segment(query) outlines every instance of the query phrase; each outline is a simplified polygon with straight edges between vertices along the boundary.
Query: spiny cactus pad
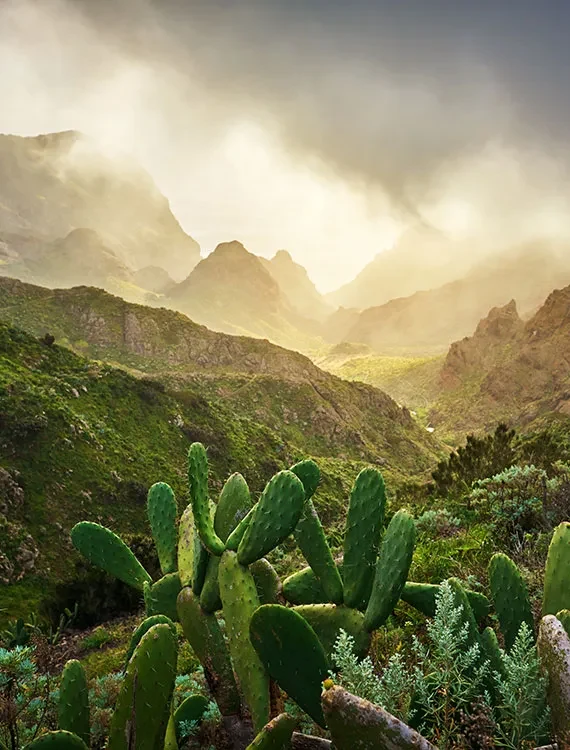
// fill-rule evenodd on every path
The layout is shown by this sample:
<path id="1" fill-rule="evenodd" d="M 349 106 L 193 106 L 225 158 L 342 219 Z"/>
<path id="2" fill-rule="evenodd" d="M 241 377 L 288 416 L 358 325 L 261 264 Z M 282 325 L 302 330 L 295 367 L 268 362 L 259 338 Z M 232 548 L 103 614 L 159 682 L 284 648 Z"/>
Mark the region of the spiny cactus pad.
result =
<path id="1" fill-rule="evenodd" d="M 158 624 L 149 629 L 141 639 L 128 665 L 118 698 L 109 731 L 108 750 L 128 750 L 134 746 L 138 750 L 155 750 L 163 745 L 170 714 L 170 706 L 176 675 L 177 653 L 177 641 L 168 624 Z"/>
<path id="2" fill-rule="evenodd" d="M 163 575 L 177 571 L 177 543 L 178 539 L 177 524 L 178 511 L 174 492 L 168 484 L 161 482 L 152 485 L 148 492 L 147 505 L 147 513 L 161 568 Z"/>
<path id="3" fill-rule="evenodd" d="M 226 549 L 233 551 L 237 551 L 245 533 L 250 524 L 256 510 L 257 504 L 255 504 L 243 519 L 242 519 L 234 530 L 228 537 L 226 543 Z"/>
<path id="4" fill-rule="evenodd" d="M 480 637 L 473 611 L 470 605 L 464 588 L 460 580 L 456 578 L 449 578 L 448 582 L 452 589 L 454 597 L 454 601 L 455 607 L 462 607 L 461 617 L 461 621 L 463 625 L 467 624 L 467 639 L 466 643 L 467 647 L 471 647 L 475 645 L 480 645 Z"/>
<path id="5" fill-rule="evenodd" d="M 435 746 L 415 731 L 380 707 L 349 693 L 339 686 L 333 686 L 323 692 L 322 703 L 325 716 L 336 750 L 354 750 L 354 748 L 366 748 L 366 750 L 436 750 Z"/>
<path id="6" fill-rule="evenodd" d="M 534 619 L 526 585 L 515 563 L 506 554 L 498 553 L 491 558 L 488 570 L 490 587 L 494 605 L 504 639 L 506 649 L 510 650 L 516 639 L 521 625 L 524 621 L 532 632 L 534 628 Z"/>
<path id="7" fill-rule="evenodd" d="M 273 567 L 265 557 L 249 565 L 249 569 L 253 577 L 260 603 L 263 604 L 277 603 L 280 591 L 280 581 L 277 573 Z"/>
<path id="8" fill-rule="evenodd" d="M 180 704 L 174 713 L 173 718 L 176 734 L 177 741 L 181 744 L 183 737 L 180 731 L 180 722 L 200 722 L 209 702 L 205 696 L 196 694 L 188 697 Z"/>
<path id="9" fill-rule="evenodd" d="M 342 581 L 335 563 L 320 520 L 311 499 L 317 487 L 320 477 L 320 472 L 315 462 L 311 460 L 306 460 L 294 465 L 290 470 L 300 478 L 305 491 L 305 501 L 302 513 L 293 533 L 296 541 L 304 556 L 314 572 L 326 595 L 328 601 L 337 604 L 341 604 L 343 600 L 343 590 Z"/>
<path id="10" fill-rule="evenodd" d="M 296 612 L 306 619 L 318 637 L 330 661 L 340 629 L 342 629 L 354 638 L 354 650 L 358 658 L 363 658 L 368 651 L 371 639 L 370 634 L 364 627 L 364 615 L 358 610 L 332 604 L 312 604 L 293 607 Z"/>
<path id="11" fill-rule="evenodd" d="M 286 713 L 282 713 L 270 721 L 260 732 L 246 750 L 288 750 L 291 746 L 291 739 L 297 723 L 296 719 Z"/>
<path id="12" fill-rule="evenodd" d="M 171 573 L 164 576 L 155 583 L 144 587 L 144 595 L 147 617 L 160 614 L 164 615 L 174 622 L 178 620 L 176 604 L 178 595 L 182 587 L 178 573 Z"/>
<path id="13" fill-rule="evenodd" d="M 75 659 L 67 662 L 62 673 L 60 685 L 58 707 L 58 724 L 59 728 L 75 734 L 83 740 L 87 746 L 90 742 L 90 716 L 87 680 L 84 669 L 80 662 Z"/>
<path id="14" fill-rule="evenodd" d="M 152 583 L 150 576 L 126 544 L 115 534 L 110 530 L 96 523 L 83 521 L 75 525 L 71 531 L 71 540 L 76 549 L 90 562 L 118 579 L 131 586 L 142 591 L 145 582 Z"/>
<path id="15" fill-rule="evenodd" d="M 400 510 L 392 517 L 384 536 L 381 547 L 380 556 L 377 562 L 375 575 L 371 594 L 365 615 L 364 626 L 369 632 L 383 625 L 393 610 L 399 599 L 411 565 L 414 549 L 416 532 L 413 518 L 404 510 Z"/>
<path id="16" fill-rule="evenodd" d="M 552 614 L 564 609 L 570 609 L 570 523 L 564 521 L 555 530 L 549 548 L 545 570 L 543 600 L 543 615 Z"/>
<path id="17" fill-rule="evenodd" d="M 64 730 L 59 730 L 46 733 L 25 746 L 25 750 L 88 750 L 88 747 L 82 739 L 75 734 Z"/>
<path id="18" fill-rule="evenodd" d="M 222 714 L 226 716 L 237 715 L 240 710 L 240 700 L 226 643 L 215 614 L 206 614 L 200 606 L 199 600 L 190 587 L 184 587 L 178 597 L 177 606 L 180 622 L 185 636 L 201 663 L 204 669 L 206 680 Z"/>
<path id="19" fill-rule="evenodd" d="M 242 693 L 251 712 L 254 729 L 258 733 L 269 720 L 270 710 L 269 677 L 264 667 L 252 645 L 249 636 L 249 625 L 252 616 L 260 604 L 253 578 L 249 570 L 238 562 L 237 553 L 227 550 L 222 556 L 219 571 L 219 582 L 232 662 Z"/>
<path id="20" fill-rule="evenodd" d="M 221 555 L 225 548 L 224 542 L 219 538 L 214 529 L 208 497 L 208 461 L 205 448 L 201 443 L 194 443 L 189 447 L 188 458 L 188 475 L 190 495 L 196 528 L 203 544 L 209 552 L 217 556 Z"/>
<path id="21" fill-rule="evenodd" d="M 480 635 L 480 642 L 483 653 L 483 657 L 489 661 L 492 672 L 497 672 L 503 676 L 505 672 L 499 644 L 496 633 L 491 627 L 487 627 Z"/>
<path id="22" fill-rule="evenodd" d="M 196 534 L 195 530 L 193 514 L 191 505 L 188 505 L 182 514 L 179 524 L 178 547 L 178 570 L 181 583 L 182 586 L 192 585 L 194 569 L 194 538 Z"/>
<path id="23" fill-rule="evenodd" d="M 439 584 L 433 584 L 410 582 L 406 582 L 400 596 L 402 600 L 415 608 L 426 616 L 431 617 L 435 616 L 436 606 L 436 599 L 440 589 Z M 475 617 L 478 622 L 482 621 L 489 615 L 490 609 L 490 602 L 486 596 L 478 592 L 466 590 L 466 594 Z"/>
<path id="24" fill-rule="evenodd" d="M 325 726 L 320 700 L 322 681 L 328 676 L 329 662 L 323 647 L 314 631 L 305 619 L 295 611 L 279 605 L 263 605 L 251 617 L 250 632 L 251 642 L 271 676 L 288 695 L 310 716 L 321 726 Z"/>
<path id="25" fill-rule="evenodd" d="M 248 565 L 259 559 L 272 550 L 293 532 L 302 511 L 305 497 L 303 486 L 300 480 L 291 471 L 280 471 L 268 482 L 260 499 L 256 506 L 251 520 L 239 545 L 237 554 L 239 562 L 243 565 Z"/>
<path id="26" fill-rule="evenodd" d="M 294 573 L 285 579 L 282 584 L 282 592 L 285 599 L 290 603 L 296 605 L 329 603 L 329 600 L 314 572 L 311 567 L 307 567 Z"/>
<path id="27" fill-rule="evenodd" d="M 372 587 L 381 531 L 383 525 L 386 500 L 384 480 L 380 472 L 373 468 L 367 468 L 362 470 L 356 479 L 351 492 L 347 516 L 344 543 L 344 562 L 343 573 L 344 601 L 347 606 L 361 609 L 366 608 Z"/>
<path id="28" fill-rule="evenodd" d="M 141 639 L 148 630 L 155 625 L 160 624 L 167 624 L 171 629 L 174 636 L 177 637 L 177 631 L 173 621 L 170 618 L 163 614 L 157 614 L 146 618 L 135 630 L 132 635 L 125 659 L 125 669 Z"/>

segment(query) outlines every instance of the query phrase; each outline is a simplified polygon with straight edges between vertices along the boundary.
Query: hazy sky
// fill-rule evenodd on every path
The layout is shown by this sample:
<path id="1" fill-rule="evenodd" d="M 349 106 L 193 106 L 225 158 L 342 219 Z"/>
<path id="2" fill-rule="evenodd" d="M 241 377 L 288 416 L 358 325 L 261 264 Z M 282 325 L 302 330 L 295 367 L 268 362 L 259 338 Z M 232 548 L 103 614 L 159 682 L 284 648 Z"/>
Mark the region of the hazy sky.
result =
<path id="1" fill-rule="evenodd" d="M 220 241 L 239 238 L 251 251 L 268 256 L 286 247 L 323 290 L 333 289 L 356 274 L 375 254 L 392 245 L 406 228 L 424 220 L 463 241 L 467 236 L 482 254 L 515 242 L 570 235 L 568 175 L 570 123 L 570 3 L 565 0 L 447 0 L 350 0 L 155 0 L 0 0 L 0 132 L 27 134 L 76 128 L 92 135 L 109 151 L 129 150 L 151 172 L 186 230 L 209 252 Z"/>

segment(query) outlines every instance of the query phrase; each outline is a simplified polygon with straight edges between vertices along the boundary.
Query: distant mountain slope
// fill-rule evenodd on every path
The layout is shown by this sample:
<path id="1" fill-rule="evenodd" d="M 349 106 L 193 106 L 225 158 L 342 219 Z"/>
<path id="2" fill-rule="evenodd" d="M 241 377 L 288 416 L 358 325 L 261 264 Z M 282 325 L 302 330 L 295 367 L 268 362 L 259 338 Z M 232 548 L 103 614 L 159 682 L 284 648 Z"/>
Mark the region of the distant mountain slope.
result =
<path id="1" fill-rule="evenodd" d="M 570 258 L 568 253 L 547 247 L 528 247 L 479 266 L 462 279 L 429 291 L 419 292 L 409 297 L 394 299 L 384 305 L 364 310 L 346 335 L 345 340 L 368 345 L 379 352 L 390 353 L 412 352 L 435 353 L 447 348 L 453 341 L 470 334 L 491 307 L 502 306 L 512 299 L 516 299 L 522 314 L 530 315 L 556 286 L 570 283 Z"/>
<path id="2" fill-rule="evenodd" d="M 308 358 L 258 339 L 231 336 L 213 332 L 173 311 L 135 305 L 96 289 L 49 290 L 8 279 L 0 279 L 0 319 L 40 336 L 49 331 L 57 339 L 94 358 L 121 364 L 137 371 L 151 373 L 177 390 L 184 390 L 186 384 L 199 382 L 203 396 L 227 404 L 235 414 L 277 430 L 284 439 L 317 455 L 332 455 L 383 461 L 390 470 L 403 473 L 423 471 L 429 464 L 437 448 L 425 431 L 417 426 L 406 410 L 402 410 L 385 394 L 369 386 L 344 381 L 319 369 Z"/>
<path id="3" fill-rule="evenodd" d="M 327 303 L 322 295 L 320 295 L 303 266 L 294 262 L 290 254 L 284 250 L 279 250 L 270 260 L 263 258 L 259 258 L 277 283 L 293 309 L 301 315 L 309 319 L 320 321 L 333 312 L 332 306 Z"/>
<path id="4" fill-rule="evenodd" d="M 494 309 L 479 325 L 473 336 L 452 344 L 442 369 L 440 380 L 444 392 L 432 410 L 433 423 L 456 433 L 489 427 L 501 420 L 508 420 L 516 424 L 524 425 L 545 419 L 568 419 L 570 415 L 570 286 L 551 293 L 535 315 L 525 323 L 521 321 L 512 302 L 502 309 Z"/>
<path id="5" fill-rule="evenodd" d="M 199 263 L 186 280 L 171 289 L 164 301 L 167 305 L 183 312 L 196 321 L 218 331 L 234 334 L 261 337 L 292 348 L 305 348 L 315 340 L 316 326 L 297 312 L 262 259 L 246 250 L 240 242 L 233 241 L 219 244 L 214 251 Z"/>
<path id="6" fill-rule="evenodd" d="M 7 253 L 18 254 L 19 236 L 36 238 L 39 243 L 53 242 L 67 236 L 75 229 L 91 229 L 98 233 L 104 245 L 112 251 L 123 264 L 134 270 L 153 264 L 161 266 L 175 278 L 183 279 L 199 260 L 199 245 L 183 231 L 170 209 L 167 199 L 162 195 L 148 173 L 131 161 L 112 159 L 98 152 L 92 142 L 80 133 L 71 131 L 31 137 L 0 135 L 0 231 Z"/>

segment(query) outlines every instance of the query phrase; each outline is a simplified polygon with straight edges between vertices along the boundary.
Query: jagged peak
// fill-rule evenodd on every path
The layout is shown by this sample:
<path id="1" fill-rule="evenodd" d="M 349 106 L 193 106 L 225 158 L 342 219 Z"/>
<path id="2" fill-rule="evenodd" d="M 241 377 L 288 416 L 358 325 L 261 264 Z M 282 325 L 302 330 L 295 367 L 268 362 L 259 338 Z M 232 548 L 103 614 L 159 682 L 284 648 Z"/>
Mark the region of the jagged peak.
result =
<path id="1" fill-rule="evenodd" d="M 272 259 L 272 261 L 277 261 L 277 262 L 293 264 L 295 263 L 289 251 L 283 249 L 279 249 L 275 254 Z"/>
<path id="2" fill-rule="evenodd" d="M 489 312 L 487 316 L 480 321 L 473 336 L 478 338 L 483 337 L 492 336 L 501 338 L 508 337 L 522 329 L 523 323 L 518 313 L 517 305 L 515 300 L 511 299 L 506 305 L 493 307 Z"/>

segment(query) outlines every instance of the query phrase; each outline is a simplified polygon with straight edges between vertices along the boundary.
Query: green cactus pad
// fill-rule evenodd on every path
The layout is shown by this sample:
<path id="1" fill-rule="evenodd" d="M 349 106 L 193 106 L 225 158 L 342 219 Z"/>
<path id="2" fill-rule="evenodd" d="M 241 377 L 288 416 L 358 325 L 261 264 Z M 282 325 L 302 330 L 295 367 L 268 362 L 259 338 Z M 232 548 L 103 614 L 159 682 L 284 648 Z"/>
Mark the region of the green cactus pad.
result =
<path id="1" fill-rule="evenodd" d="M 110 530 L 98 524 L 84 521 L 75 525 L 71 531 L 71 539 L 74 546 L 87 560 L 104 571 L 136 589 L 142 590 L 145 582 L 152 583 L 150 576 L 125 543 Z"/>
<path id="2" fill-rule="evenodd" d="M 307 621 L 318 637 L 331 663 L 335 644 L 341 628 L 354 638 L 354 648 L 357 658 L 363 658 L 367 654 L 370 644 L 371 637 L 364 627 L 364 616 L 360 611 L 342 606 L 337 606 L 333 604 L 313 604 L 292 607 L 293 609 Z"/>
<path id="3" fill-rule="evenodd" d="M 564 521 L 555 530 L 549 547 L 545 570 L 543 600 L 543 615 L 553 614 L 564 609 L 570 609 L 570 523 Z"/>
<path id="4" fill-rule="evenodd" d="M 292 533 L 298 521 L 303 508 L 304 500 L 304 490 L 301 482 L 296 475 L 289 471 L 281 471 L 272 478 L 266 486 L 238 548 L 238 561 L 243 565 L 249 565 L 262 557 L 273 549 Z"/>
<path id="5" fill-rule="evenodd" d="M 406 582 L 403 590 L 400 596 L 401 600 L 414 607 L 428 617 L 434 617 L 436 609 L 436 598 L 441 587 L 437 584 L 433 584 L 410 582 Z M 490 602 L 486 596 L 478 592 L 466 590 L 466 594 L 475 617 L 479 623 L 488 616 L 490 611 Z"/>
<path id="6" fill-rule="evenodd" d="M 177 640 L 168 624 L 158 624 L 149 629 L 142 637 L 128 665 L 111 722 L 107 750 L 128 750 L 134 746 L 138 750 L 155 750 L 163 745 L 170 714 L 170 706 L 176 675 L 177 653 Z"/>
<path id="7" fill-rule="evenodd" d="M 372 591 L 365 615 L 364 626 L 370 632 L 382 626 L 392 612 L 398 601 L 405 584 L 412 560 L 414 549 L 416 532 L 413 518 L 404 510 L 400 510 L 392 518 L 386 531 L 382 542 L 380 556 L 377 563 Z"/>
<path id="8" fill-rule="evenodd" d="M 297 724 L 297 720 L 288 714 L 282 713 L 270 721 L 260 732 L 246 750 L 290 750 L 293 732 Z"/>
<path id="9" fill-rule="evenodd" d="M 506 649 L 510 650 L 516 639 L 523 621 L 527 624 L 532 633 L 534 629 L 534 619 L 526 585 L 515 563 L 506 554 L 498 553 L 491 558 L 488 569 L 490 590 L 504 640 Z"/>
<path id="10" fill-rule="evenodd" d="M 181 585 L 186 586 L 192 585 L 194 569 L 194 543 L 195 529 L 192 508 L 189 504 L 182 514 L 179 524 L 178 549 L 178 569 Z"/>
<path id="11" fill-rule="evenodd" d="M 145 586 L 144 591 L 144 595 L 147 617 L 163 614 L 175 623 L 178 619 L 176 604 L 178 595 L 182 587 L 178 573 L 171 573 L 166 575 L 154 584 Z"/>
<path id="12" fill-rule="evenodd" d="M 163 746 L 162 750 L 179 750 L 173 713 L 171 709 Z"/>
<path id="13" fill-rule="evenodd" d="M 226 549 L 232 551 L 237 551 L 245 533 L 250 524 L 256 510 L 258 504 L 255 504 L 243 519 L 239 523 L 232 533 L 228 537 L 226 543 Z"/>
<path id="14" fill-rule="evenodd" d="M 254 729 L 257 733 L 269 720 L 270 710 L 269 677 L 250 641 L 249 634 L 249 624 L 252 616 L 260 604 L 253 578 L 249 570 L 238 562 L 237 553 L 227 550 L 222 556 L 219 571 L 220 592 L 226 624 L 232 663 L 243 695 L 251 713 Z"/>
<path id="15" fill-rule="evenodd" d="M 215 532 L 210 510 L 210 506 L 208 498 L 208 461 L 205 448 L 201 443 L 194 443 L 189 447 L 188 458 L 188 475 L 190 495 L 196 528 L 203 545 L 212 554 L 220 556 L 225 548 L 224 543 Z"/>
<path id="16" fill-rule="evenodd" d="M 230 534 L 251 509 L 252 503 L 248 487 L 242 475 L 234 472 L 229 478 L 223 488 L 215 511 L 214 522 L 214 530 L 224 543 Z M 221 600 L 219 592 L 218 572 L 220 558 L 212 556 L 209 561 L 203 587 L 200 596 L 201 606 L 208 612 L 213 612 L 221 609 Z"/>
<path id="17" fill-rule="evenodd" d="M 161 482 L 155 484 L 149 489 L 147 501 L 147 513 L 161 568 L 163 575 L 177 571 L 177 542 L 178 538 L 177 525 L 178 510 L 174 493 L 168 484 Z"/>
<path id="18" fill-rule="evenodd" d="M 334 746 L 336 750 L 352 750 L 359 748 L 370 750 L 437 750 L 431 743 L 415 731 L 380 707 L 349 693 L 339 686 L 334 686 L 323 692 L 322 705 Z"/>
<path id="19" fill-rule="evenodd" d="M 282 594 L 286 601 L 292 604 L 297 605 L 329 603 L 329 600 L 314 572 L 309 566 L 285 578 L 282 585 Z"/>
<path id="20" fill-rule="evenodd" d="M 298 612 L 279 605 L 263 605 L 252 616 L 250 626 L 251 642 L 271 676 L 288 695 L 310 716 L 321 726 L 325 726 L 320 700 L 322 681 L 328 677 L 329 663 L 322 645 L 314 631 L 308 623 Z"/>
<path id="21" fill-rule="evenodd" d="M 305 501 L 302 513 L 293 533 L 298 546 L 315 574 L 325 592 L 328 601 L 337 604 L 341 604 L 343 600 L 343 586 L 321 523 L 311 498 L 317 487 L 320 477 L 320 472 L 316 463 L 311 460 L 307 460 L 294 465 L 291 469 L 299 478 L 303 484 L 305 492 Z"/>
<path id="22" fill-rule="evenodd" d="M 503 676 L 505 672 L 499 644 L 496 633 L 491 627 L 487 627 L 480 635 L 480 643 L 483 654 L 483 657 L 489 661 L 492 672 L 497 672 Z"/>
<path id="23" fill-rule="evenodd" d="M 265 604 L 277 603 L 280 592 L 280 581 L 277 573 L 267 559 L 261 558 L 250 565 L 249 569 L 253 577 L 260 603 Z"/>
<path id="24" fill-rule="evenodd" d="M 59 728 L 75 734 L 88 745 L 90 741 L 90 716 L 87 680 L 84 669 L 80 662 L 75 659 L 67 662 L 62 673 L 60 685 L 58 707 L 58 724 Z"/>
<path id="25" fill-rule="evenodd" d="M 132 635 L 125 659 L 125 669 L 141 639 L 148 630 L 155 625 L 160 624 L 165 624 L 169 625 L 174 636 L 177 637 L 177 631 L 173 621 L 165 615 L 161 614 L 158 614 L 145 618 L 135 630 Z"/>
<path id="26" fill-rule="evenodd" d="M 181 722 L 200 722 L 209 702 L 207 698 L 202 695 L 197 694 L 188 697 L 181 703 L 174 713 L 173 717 L 177 740 L 181 744 L 183 739 L 179 726 Z"/>
<path id="27" fill-rule="evenodd" d="M 75 734 L 64 730 L 58 730 L 49 732 L 41 736 L 25 746 L 25 750 L 88 750 L 88 747 L 82 739 Z"/>
<path id="28" fill-rule="evenodd" d="M 190 587 L 184 587 L 178 596 L 177 607 L 180 621 L 184 635 L 204 668 L 206 680 L 222 714 L 226 716 L 237 715 L 240 711 L 240 700 L 226 643 L 215 614 L 206 614 L 200 606 L 199 600 Z"/>
<path id="29" fill-rule="evenodd" d="M 384 519 L 386 496 L 384 481 L 380 472 L 372 467 L 362 470 L 356 479 L 351 492 L 347 516 L 344 543 L 344 559 L 343 573 L 344 601 L 347 606 L 363 610 L 367 605 L 372 588 L 379 543 Z"/>
<path id="30" fill-rule="evenodd" d="M 480 645 L 480 637 L 475 617 L 464 588 L 462 582 L 456 578 L 449 578 L 448 581 L 452 589 L 454 597 L 454 602 L 456 607 L 461 606 L 462 610 L 461 617 L 461 621 L 463 625 L 467 622 L 467 639 L 466 643 L 467 647 L 471 647 L 475 645 Z"/>

